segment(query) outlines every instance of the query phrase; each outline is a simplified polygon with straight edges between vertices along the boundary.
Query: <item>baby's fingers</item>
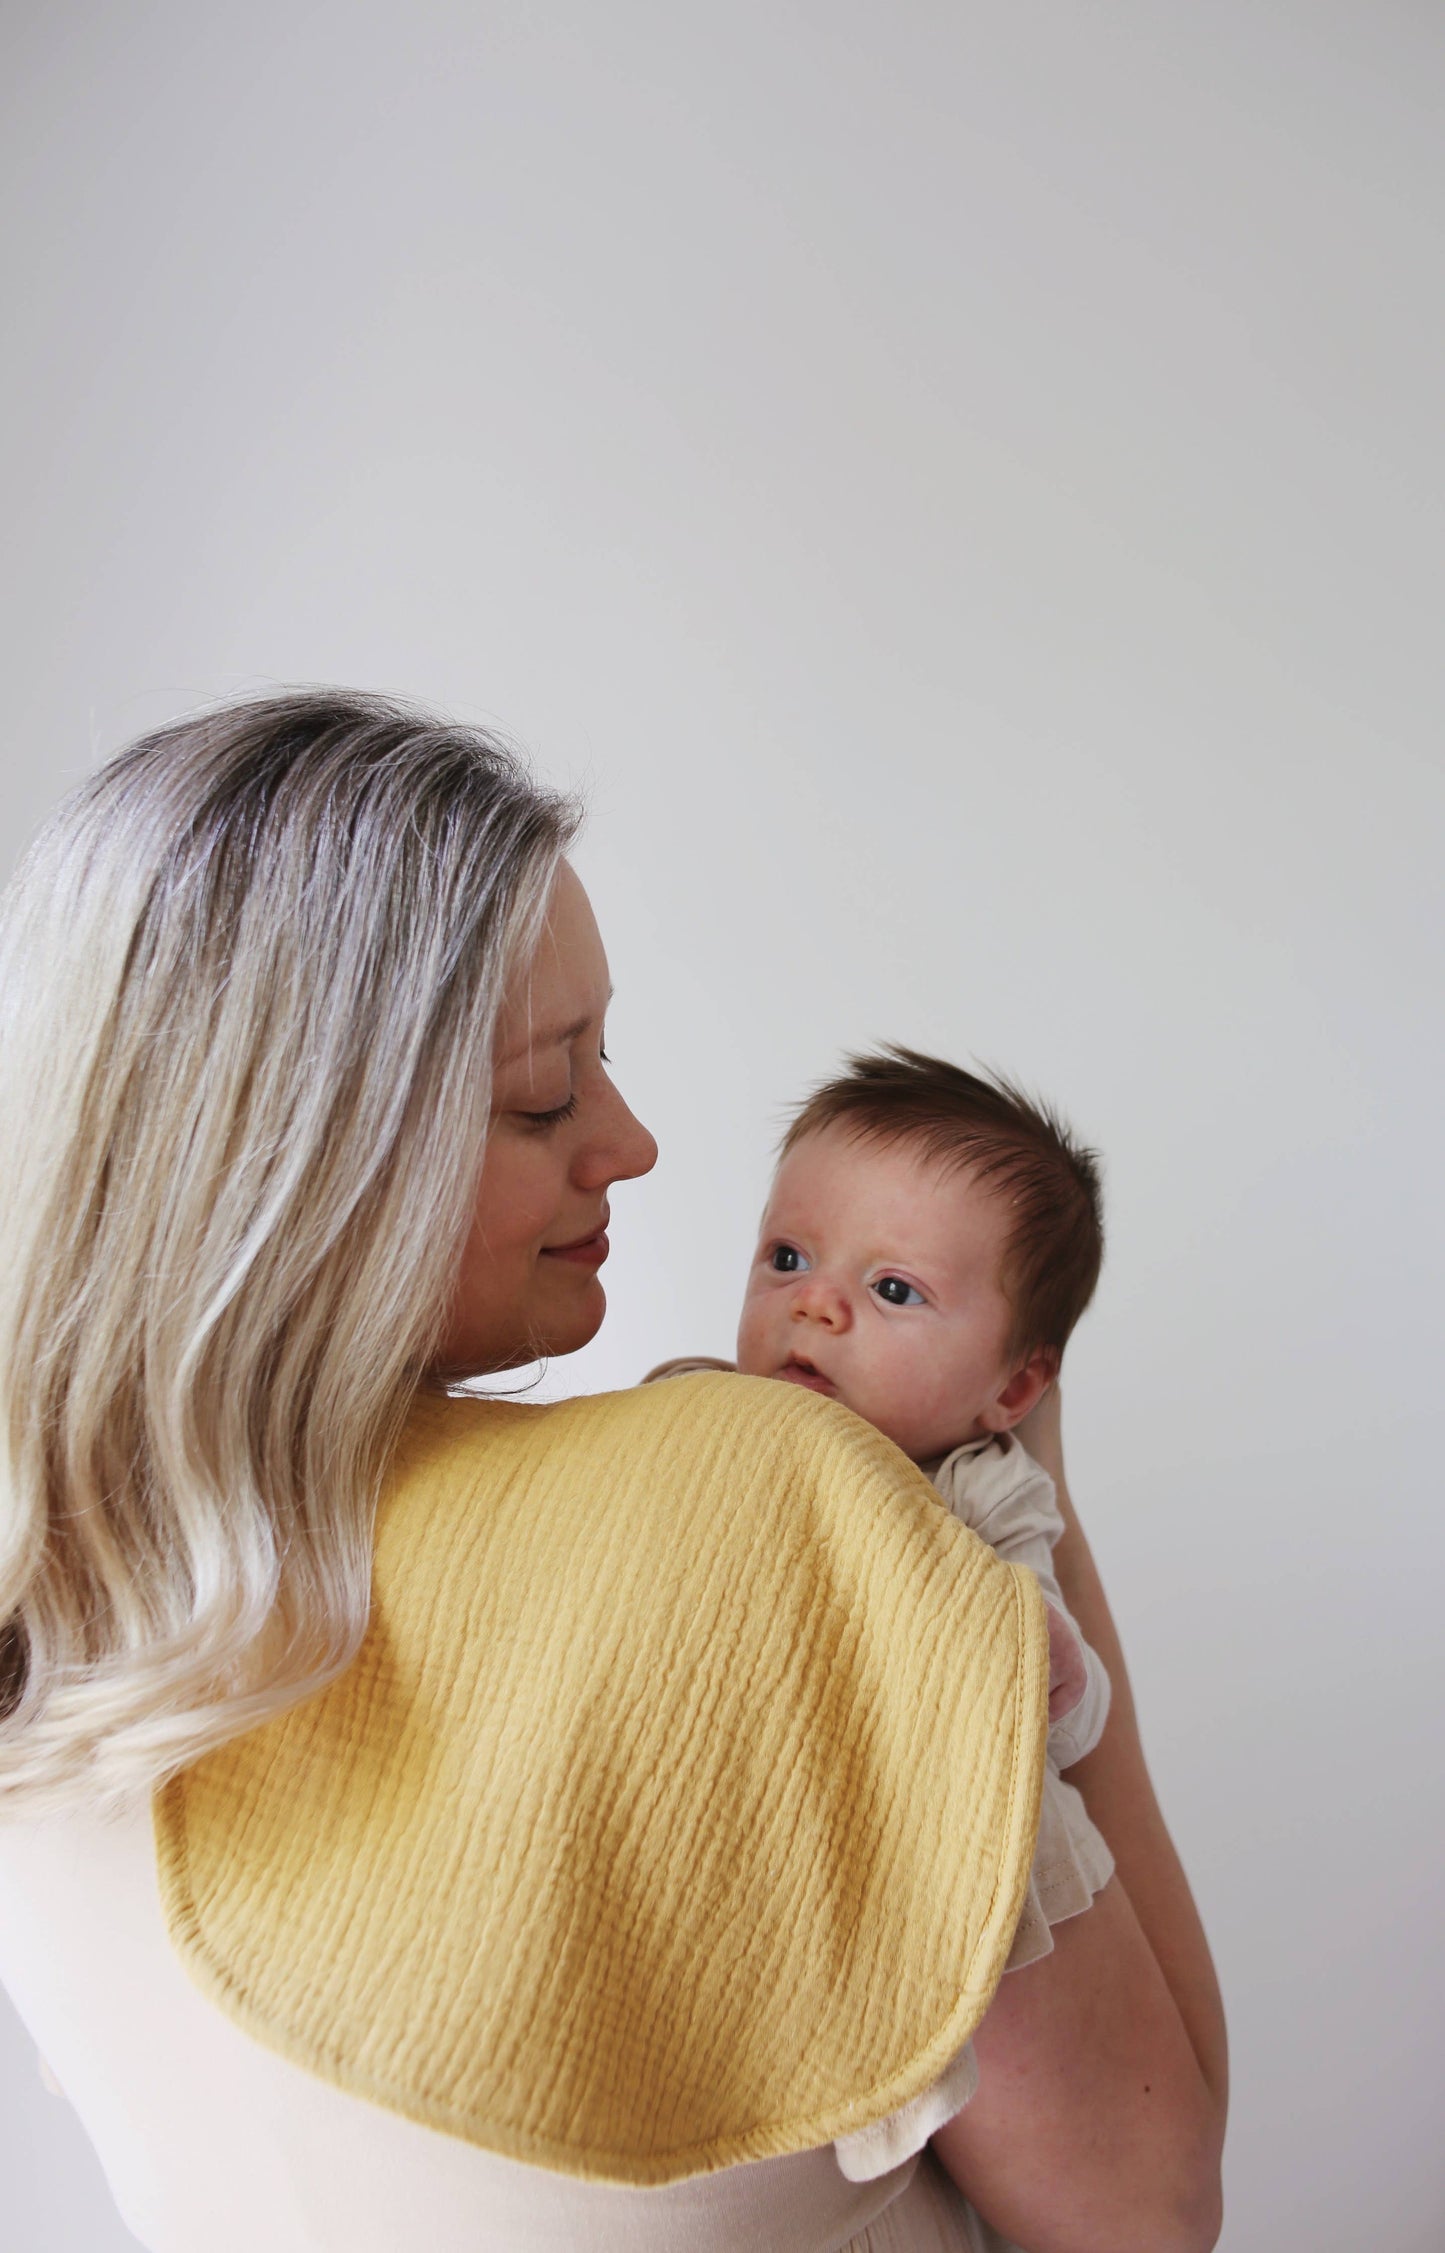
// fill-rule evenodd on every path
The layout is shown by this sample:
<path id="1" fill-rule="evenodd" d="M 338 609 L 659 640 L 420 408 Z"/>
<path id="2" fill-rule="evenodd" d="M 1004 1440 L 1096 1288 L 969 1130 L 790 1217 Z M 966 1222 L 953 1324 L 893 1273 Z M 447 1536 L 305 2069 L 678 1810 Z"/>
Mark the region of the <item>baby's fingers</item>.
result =
<path id="1" fill-rule="evenodd" d="M 1071 1623 L 1051 1604 L 1045 1606 L 1049 1636 L 1050 1670 L 1049 1717 L 1051 1724 L 1074 1710 L 1083 1699 L 1087 1686 L 1087 1675 L 1082 1643 Z"/>

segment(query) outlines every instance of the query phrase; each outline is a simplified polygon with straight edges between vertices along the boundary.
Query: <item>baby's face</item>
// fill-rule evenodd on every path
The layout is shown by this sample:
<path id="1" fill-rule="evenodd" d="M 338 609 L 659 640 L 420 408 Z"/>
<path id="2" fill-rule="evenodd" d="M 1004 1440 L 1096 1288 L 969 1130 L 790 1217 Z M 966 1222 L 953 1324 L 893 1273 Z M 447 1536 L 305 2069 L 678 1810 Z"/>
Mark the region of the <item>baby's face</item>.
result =
<path id="1" fill-rule="evenodd" d="M 908 1145 L 880 1146 L 829 1127 L 807 1137 L 784 1158 L 773 1184 L 741 1316 L 736 1358 L 743 1373 L 788 1380 L 838 1399 L 890 1437 L 913 1460 L 926 1463 L 968 1439 L 1013 1425 L 1038 1393 L 1038 1385 L 1019 1386 L 1005 1351 L 1013 1314 L 1000 1282 L 1009 1216 L 998 1196 L 966 1173 L 949 1172 Z"/>

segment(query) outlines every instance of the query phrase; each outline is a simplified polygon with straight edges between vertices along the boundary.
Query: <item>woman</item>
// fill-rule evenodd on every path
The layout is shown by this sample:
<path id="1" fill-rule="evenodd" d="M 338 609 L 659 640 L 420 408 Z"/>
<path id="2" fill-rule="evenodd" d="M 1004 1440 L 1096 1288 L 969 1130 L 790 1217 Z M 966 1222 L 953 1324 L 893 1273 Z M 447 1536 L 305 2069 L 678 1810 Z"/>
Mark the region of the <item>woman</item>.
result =
<path id="1" fill-rule="evenodd" d="M 576 819 L 488 739 L 372 697 L 317 691 L 233 706 L 143 739 L 80 789 L 45 832 L 15 885 L 6 937 L 0 1133 L 8 1464 L 0 1526 L 0 1974 L 97 2146 L 123 2214 L 152 2253 L 502 2248 L 963 2247 L 988 2223 L 1037 2248 L 1194 2253 L 1216 2237 L 1223 2042 L 1206 1948 L 1144 1774 L 1117 1643 L 1078 1527 L 1057 1559 L 1069 1604 L 1115 1676 L 1115 1720 L 1081 1780 L 1119 1872 L 1004 1979 L 971 2043 L 1023 1903 L 1038 1781 L 1040 1624 L 1012 1579 L 844 1414 L 793 1389 L 706 1377 L 555 1411 L 449 1400 L 455 1379 L 577 1349 L 602 1320 L 608 1192 L 656 1157 L 607 1075 L 603 945 L 565 853 Z"/>

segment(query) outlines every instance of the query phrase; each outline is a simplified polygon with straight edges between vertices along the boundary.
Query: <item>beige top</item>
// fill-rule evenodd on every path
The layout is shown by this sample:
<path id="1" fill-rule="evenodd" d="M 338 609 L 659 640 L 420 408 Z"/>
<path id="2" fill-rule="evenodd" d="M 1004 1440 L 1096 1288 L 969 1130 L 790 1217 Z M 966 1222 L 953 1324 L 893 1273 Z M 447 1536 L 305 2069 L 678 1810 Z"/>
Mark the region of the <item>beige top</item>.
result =
<path id="1" fill-rule="evenodd" d="M 520 2248 L 593 2253 L 864 2253 L 971 2253 L 996 2244 L 923 2148 L 930 2132 L 965 2104 L 977 2081 L 971 2045 L 927 2097 L 861 2137 L 785 2159 L 760 2161 L 654 2190 L 595 2185 L 512 2161 L 408 2121 L 323 2082 L 248 2037 L 190 1984 L 169 1942 L 160 1907 L 149 1808 L 106 1824 L 87 1816 L 0 1825 L 0 1980 L 94 2145 L 125 2223 L 152 2253 L 411 2253 L 519 2253 Z M 1069 1785 L 1047 1776 L 1032 1896 L 1010 1960 L 1011 1969 L 1052 1949 L 1048 1926 L 1084 1909 L 1112 1870 L 1107 1850 Z"/>

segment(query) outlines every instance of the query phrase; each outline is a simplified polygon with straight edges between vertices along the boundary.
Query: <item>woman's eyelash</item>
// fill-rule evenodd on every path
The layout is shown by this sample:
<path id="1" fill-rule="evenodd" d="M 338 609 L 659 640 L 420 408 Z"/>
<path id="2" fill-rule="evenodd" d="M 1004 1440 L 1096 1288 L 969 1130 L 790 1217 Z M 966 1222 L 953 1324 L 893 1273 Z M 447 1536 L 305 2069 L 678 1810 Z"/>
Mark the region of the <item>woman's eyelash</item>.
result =
<path id="1" fill-rule="evenodd" d="M 526 1112 L 522 1114 L 535 1128 L 543 1129 L 560 1124 L 574 1116 L 579 1106 L 575 1092 L 565 1103 L 547 1111 L 537 1112 Z"/>
<path id="2" fill-rule="evenodd" d="M 521 1114 L 533 1127 L 542 1130 L 561 1124 L 573 1117 L 578 1109 L 578 1098 L 575 1092 L 564 1103 L 550 1110 L 534 1112 L 525 1111 Z M 604 1045 L 599 1045 L 599 1060 L 604 1065 L 609 1065 L 611 1060 Z"/>

